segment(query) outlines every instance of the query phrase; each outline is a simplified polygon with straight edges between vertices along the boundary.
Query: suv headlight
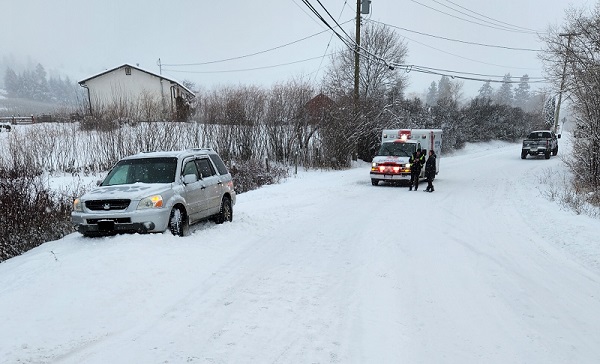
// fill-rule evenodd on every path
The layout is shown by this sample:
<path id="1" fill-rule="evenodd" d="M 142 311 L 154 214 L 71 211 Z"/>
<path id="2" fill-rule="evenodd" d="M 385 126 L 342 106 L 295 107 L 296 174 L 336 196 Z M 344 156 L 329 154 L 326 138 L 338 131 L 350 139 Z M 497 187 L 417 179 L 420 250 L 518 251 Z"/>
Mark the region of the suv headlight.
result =
<path id="1" fill-rule="evenodd" d="M 82 204 L 79 198 L 78 198 L 74 200 L 73 205 L 73 211 L 79 212 L 83 212 L 83 209 Z"/>
<path id="2" fill-rule="evenodd" d="M 158 208 L 162 208 L 163 206 L 163 200 L 161 195 L 153 195 L 155 196 L 151 196 L 141 199 L 138 205 L 138 209 Z"/>

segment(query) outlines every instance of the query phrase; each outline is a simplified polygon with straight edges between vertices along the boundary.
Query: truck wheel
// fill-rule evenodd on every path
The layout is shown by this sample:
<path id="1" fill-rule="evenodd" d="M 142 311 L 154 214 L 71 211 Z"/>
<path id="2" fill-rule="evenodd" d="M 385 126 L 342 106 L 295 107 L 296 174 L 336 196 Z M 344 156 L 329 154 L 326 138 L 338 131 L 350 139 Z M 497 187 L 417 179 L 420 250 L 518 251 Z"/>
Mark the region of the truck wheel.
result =
<path id="1" fill-rule="evenodd" d="M 545 155 L 545 159 L 550 159 L 550 153 L 551 155 L 550 151 L 546 151 L 548 152 L 545 152 L 544 157 Z"/>
<path id="2" fill-rule="evenodd" d="M 552 151 L 552 155 L 555 156 L 558 154 L 558 147 L 557 147 Z"/>
<path id="3" fill-rule="evenodd" d="M 372 185 L 374 186 L 378 186 L 379 182 L 379 180 L 375 179 L 371 179 Z"/>
<path id="4" fill-rule="evenodd" d="M 527 151 L 522 151 L 521 154 L 521 159 L 526 159 L 527 153 Z"/>

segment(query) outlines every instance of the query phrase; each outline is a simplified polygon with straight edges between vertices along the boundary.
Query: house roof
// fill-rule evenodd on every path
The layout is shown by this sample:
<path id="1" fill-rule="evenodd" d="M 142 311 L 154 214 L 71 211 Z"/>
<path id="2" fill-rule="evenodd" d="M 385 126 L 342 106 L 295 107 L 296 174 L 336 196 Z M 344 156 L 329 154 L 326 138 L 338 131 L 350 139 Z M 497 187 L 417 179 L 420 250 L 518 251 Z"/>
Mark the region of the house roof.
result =
<path id="1" fill-rule="evenodd" d="M 139 71 L 149 74 L 158 78 L 163 79 L 172 83 L 176 84 L 184 90 L 189 93 L 190 96 L 195 97 L 195 93 L 183 85 L 183 84 L 176 80 L 148 71 L 136 66 L 130 64 L 126 63 L 108 70 L 98 73 L 80 81 L 78 83 L 82 86 L 88 81 L 119 69 L 126 67 L 130 67 Z"/>

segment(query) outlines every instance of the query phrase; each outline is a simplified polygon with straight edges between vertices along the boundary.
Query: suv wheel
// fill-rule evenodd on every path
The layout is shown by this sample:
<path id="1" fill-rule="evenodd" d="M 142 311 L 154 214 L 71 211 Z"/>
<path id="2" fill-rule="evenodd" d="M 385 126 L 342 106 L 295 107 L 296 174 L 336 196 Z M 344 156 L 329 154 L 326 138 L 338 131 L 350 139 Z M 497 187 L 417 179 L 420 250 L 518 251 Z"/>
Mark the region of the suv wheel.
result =
<path id="1" fill-rule="evenodd" d="M 173 235 L 178 236 L 183 236 L 187 235 L 188 229 L 188 222 L 187 217 L 185 211 L 181 208 L 177 207 L 173 207 L 171 211 L 168 225 L 170 230 Z"/>
<path id="2" fill-rule="evenodd" d="M 231 201 L 228 197 L 224 197 L 222 201 L 220 211 L 215 218 L 215 222 L 218 224 L 222 224 L 226 221 L 232 222 L 233 212 L 231 202 Z"/>

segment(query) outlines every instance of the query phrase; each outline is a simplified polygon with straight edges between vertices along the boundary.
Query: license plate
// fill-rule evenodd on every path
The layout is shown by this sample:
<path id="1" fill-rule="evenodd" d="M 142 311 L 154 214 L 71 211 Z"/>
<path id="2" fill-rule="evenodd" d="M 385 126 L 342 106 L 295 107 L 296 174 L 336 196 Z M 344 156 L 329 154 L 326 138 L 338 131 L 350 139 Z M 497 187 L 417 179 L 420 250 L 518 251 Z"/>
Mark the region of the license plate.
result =
<path id="1" fill-rule="evenodd" d="M 98 227 L 99 231 L 107 232 L 109 231 L 113 231 L 114 229 L 114 221 L 112 220 L 99 220 L 98 223 Z"/>

